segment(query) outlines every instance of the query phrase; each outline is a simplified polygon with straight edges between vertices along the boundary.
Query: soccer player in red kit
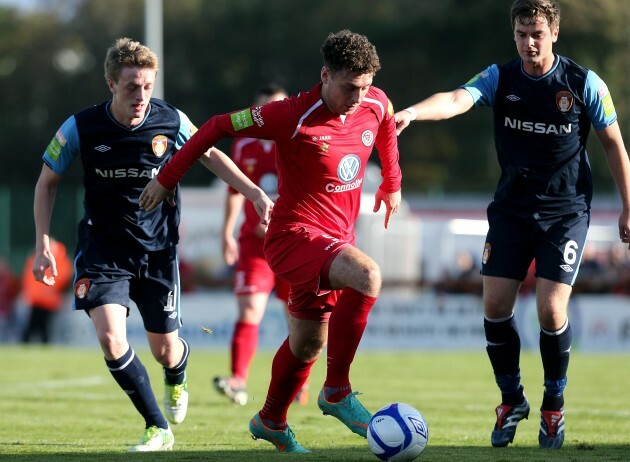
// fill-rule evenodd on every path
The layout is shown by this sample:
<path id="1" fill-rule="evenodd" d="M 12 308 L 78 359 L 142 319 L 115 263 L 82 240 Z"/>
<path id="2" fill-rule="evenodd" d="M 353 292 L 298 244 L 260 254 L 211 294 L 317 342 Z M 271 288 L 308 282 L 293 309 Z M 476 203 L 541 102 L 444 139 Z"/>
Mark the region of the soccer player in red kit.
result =
<path id="1" fill-rule="evenodd" d="M 263 250 L 263 246 L 266 229 L 260 222 L 260 218 L 252 203 L 248 202 L 236 189 L 229 186 L 225 202 L 222 232 L 222 247 L 224 259 L 228 265 L 235 265 L 234 291 L 238 306 L 238 317 L 235 323 L 231 343 L 231 376 L 216 376 L 213 381 L 214 388 L 236 404 L 245 405 L 248 399 L 247 384 L 249 369 L 257 348 L 259 335 L 259 327 L 265 312 L 270 292 L 273 290 L 286 309 L 289 293 L 289 285 L 275 275 L 267 263 Z M 264 190 L 269 197 L 275 200 L 278 194 L 278 181 L 276 163 L 276 145 L 274 141 L 252 138 L 237 138 L 232 145 L 231 158 L 240 170 L 257 185 Z M 275 83 L 270 83 L 261 87 L 257 92 L 255 99 L 256 106 L 283 99 L 288 97 L 286 90 Z M 305 384 L 295 401 L 305 405 L 308 400 L 308 384 Z M 234 238 L 235 229 L 242 210 L 244 218 L 238 233 L 238 240 Z"/>
<path id="2" fill-rule="evenodd" d="M 273 359 L 271 381 L 264 407 L 250 421 L 250 430 L 255 438 L 270 441 L 282 452 L 310 452 L 298 444 L 286 421 L 288 409 L 327 341 L 327 377 L 318 398 L 319 408 L 326 414 L 335 416 L 352 431 L 365 438 L 371 414 L 358 401 L 350 383 L 349 370 L 367 322 L 368 315 L 380 292 L 381 276 L 379 267 L 370 257 L 355 247 L 354 225 L 358 215 L 365 166 L 375 146 L 379 155 L 383 180 L 375 196 L 375 213 L 385 203 L 385 228 L 400 205 L 401 174 L 393 109 L 385 93 L 371 84 L 380 64 L 375 47 L 362 35 L 344 30 L 329 35 L 321 48 L 324 64 L 320 72 L 321 82 L 309 91 L 285 100 L 213 117 L 207 121 L 142 193 L 140 207 L 150 211 L 167 197 L 196 159 L 222 138 L 243 136 L 274 140 L 278 147 L 279 194 L 265 238 L 264 253 L 272 270 L 291 285 L 289 301 L 290 320 L 288 337 Z"/>

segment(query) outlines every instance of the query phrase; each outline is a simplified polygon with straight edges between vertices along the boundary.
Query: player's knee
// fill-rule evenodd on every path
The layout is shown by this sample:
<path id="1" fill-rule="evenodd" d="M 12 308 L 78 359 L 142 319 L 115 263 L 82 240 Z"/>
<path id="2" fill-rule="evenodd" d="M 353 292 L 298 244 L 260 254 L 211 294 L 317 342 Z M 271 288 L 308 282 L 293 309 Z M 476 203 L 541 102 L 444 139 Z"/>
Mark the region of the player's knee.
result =
<path id="1" fill-rule="evenodd" d="M 296 357 L 302 361 L 312 361 L 319 357 L 322 351 L 324 346 L 324 342 L 320 342 L 316 339 L 312 339 L 312 341 L 304 343 L 298 351 L 294 353 Z"/>
<path id="2" fill-rule="evenodd" d="M 374 261 L 370 261 L 366 264 L 364 264 L 360 270 L 359 281 L 359 286 L 358 290 L 366 295 L 377 297 L 380 292 L 382 284 L 382 275 L 379 266 Z"/>
<path id="3" fill-rule="evenodd" d="M 319 357 L 325 345 L 325 340 L 317 335 L 309 335 L 307 336 L 302 336 L 298 339 L 294 336 L 291 342 L 291 351 L 296 358 L 302 361 L 312 361 Z"/>
<path id="4" fill-rule="evenodd" d="M 109 333 L 99 333 L 97 337 L 102 350 L 105 356 L 108 360 L 112 360 L 120 358 L 127 352 L 129 348 L 129 344 L 127 343 L 126 339 Z"/>
<path id="5" fill-rule="evenodd" d="M 490 319 L 496 319 L 503 318 L 507 317 L 511 315 L 513 310 L 513 304 L 508 301 L 501 298 L 492 297 L 484 296 L 483 304 L 484 306 L 484 315 Z"/>

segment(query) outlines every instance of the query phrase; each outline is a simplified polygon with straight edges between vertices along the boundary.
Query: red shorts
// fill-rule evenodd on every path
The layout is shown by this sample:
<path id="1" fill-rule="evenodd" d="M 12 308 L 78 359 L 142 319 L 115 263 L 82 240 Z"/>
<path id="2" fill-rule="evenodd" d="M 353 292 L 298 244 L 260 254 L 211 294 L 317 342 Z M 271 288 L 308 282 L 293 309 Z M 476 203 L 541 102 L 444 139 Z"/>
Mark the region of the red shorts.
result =
<path id="1" fill-rule="evenodd" d="M 258 293 L 264 293 L 269 294 L 275 288 L 277 298 L 287 303 L 289 296 L 289 285 L 274 274 L 264 257 L 263 250 L 263 241 L 255 236 L 250 238 L 239 239 L 239 258 L 235 269 L 234 288 L 234 292 L 236 296 Z"/>
<path id="2" fill-rule="evenodd" d="M 267 261 L 275 274 L 290 284 L 291 288 L 289 296 L 288 309 L 291 315 L 299 319 L 315 320 L 325 322 L 327 321 L 336 302 L 340 291 L 331 289 L 328 279 L 328 273 L 332 262 L 341 249 L 354 243 L 335 238 L 318 229 L 295 226 L 288 228 L 275 230 L 267 235 L 265 242 L 264 250 Z"/>

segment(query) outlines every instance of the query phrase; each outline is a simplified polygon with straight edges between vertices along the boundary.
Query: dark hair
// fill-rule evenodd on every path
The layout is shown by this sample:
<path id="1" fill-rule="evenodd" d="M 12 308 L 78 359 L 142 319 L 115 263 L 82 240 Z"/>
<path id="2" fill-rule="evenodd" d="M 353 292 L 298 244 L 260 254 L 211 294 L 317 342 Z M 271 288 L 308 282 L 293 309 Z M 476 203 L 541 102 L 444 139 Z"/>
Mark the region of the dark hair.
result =
<path id="1" fill-rule="evenodd" d="M 345 29 L 335 33 L 330 33 L 321 48 L 321 52 L 324 59 L 324 65 L 334 73 L 339 71 L 344 70 L 361 74 L 374 74 L 381 68 L 380 63 L 375 46 L 370 43 L 366 36 Z"/>
<path id="2" fill-rule="evenodd" d="M 560 5 L 554 0 L 516 0 L 513 4 L 510 11 L 511 25 L 513 29 L 516 25 L 517 21 L 521 22 L 525 20 L 532 22 L 539 17 L 545 18 L 551 30 L 555 29 L 559 26 L 560 20 Z"/>
<path id="3" fill-rule="evenodd" d="M 274 82 L 270 82 L 265 84 L 258 88 L 255 95 L 256 98 L 261 97 L 269 97 L 276 94 L 281 93 L 287 94 L 286 89 L 281 85 Z"/>

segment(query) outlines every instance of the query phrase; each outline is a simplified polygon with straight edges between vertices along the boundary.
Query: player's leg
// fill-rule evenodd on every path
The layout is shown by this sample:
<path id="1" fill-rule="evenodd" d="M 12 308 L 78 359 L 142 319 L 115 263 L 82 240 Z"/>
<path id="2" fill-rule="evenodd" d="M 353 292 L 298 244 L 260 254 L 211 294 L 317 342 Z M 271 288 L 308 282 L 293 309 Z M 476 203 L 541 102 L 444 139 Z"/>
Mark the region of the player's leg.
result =
<path id="1" fill-rule="evenodd" d="M 126 326 L 127 308 L 121 305 L 113 304 L 107 304 L 89 310 L 89 315 L 95 327 L 99 343 L 104 353 L 106 364 L 111 374 L 145 420 L 145 432 L 140 444 L 131 447 L 130 451 L 149 451 L 170 449 L 173 444 L 173 438 L 168 425 L 160 410 L 152 390 L 149 377 L 144 366 L 127 341 L 126 334 Z"/>
<path id="2" fill-rule="evenodd" d="M 540 333 L 540 349 L 544 373 L 544 391 L 541 409 L 541 429 L 539 433 L 539 445 L 544 448 L 551 449 L 557 449 L 562 446 L 564 439 L 564 391 L 567 381 L 567 375 L 572 337 L 571 327 L 568 320 L 567 311 L 568 302 L 571 292 L 571 286 L 539 278 L 537 285 L 537 303 L 541 328 Z"/>
<path id="3" fill-rule="evenodd" d="M 571 328 L 568 317 L 568 306 L 573 284 L 577 276 L 587 236 L 590 217 L 588 212 L 580 212 L 539 222 L 541 238 L 536 253 L 536 269 L 538 277 L 537 290 L 537 302 L 538 316 L 541 328 L 540 335 L 540 349 L 544 373 L 544 391 L 541 409 L 541 422 L 539 434 L 539 446 L 548 449 L 557 449 L 562 446 L 565 434 L 564 407 L 564 389 L 566 385 L 572 335 Z"/>
<path id="4" fill-rule="evenodd" d="M 238 316 L 234 326 L 231 343 L 230 357 L 231 365 L 231 377 L 214 377 L 213 384 L 216 390 L 230 399 L 236 404 L 245 405 L 248 398 L 246 388 L 250 366 L 258 346 L 259 326 L 265 311 L 269 295 L 273 288 L 275 278 L 264 257 L 261 238 L 239 238 L 240 251 L 234 278 L 234 292 L 236 296 L 238 308 Z"/>
<path id="5" fill-rule="evenodd" d="M 178 330 L 164 334 L 147 332 L 147 338 L 155 360 L 163 366 L 164 382 L 164 394 L 163 401 L 165 414 L 169 422 L 175 424 L 181 423 L 185 418 L 187 412 L 188 402 L 188 385 L 186 373 L 187 362 L 190 350 L 188 343 L 183 338 L 179 337 Z"/>
<path id="6" fill-rule="evenodd" d="M 287 417 L 288 409 L 310 373 L 312 366 L 321 352 L 327 335 L 327 323 L 319 320 L 298 319 L 291 316 L 289 324 L 289 336 L 277 351 L 272 364 L 272 374 L 265 405 L 252 419 L 250 423 L 250 431 L 255 439 L 264 439 L 273 443 L 277 449 L 283 452 L 309 452 L 297 443 L 294 436 L 287 423 Z"/>
<path id="7" fill-rule="evenodd" d="M 250 366 L 257 350 L 259 335 L 259 327 L 265 311 L 268 299 L 268 294 L 263 292 L 245 293 L 237 296 L 238 312 L 238 317 L 234 327 L 231 344 L 231 377 L 215 377 L 213 381 L 215 389 L 229 398 L 236 404 L 243 405 L 247 404 L 247 382 Z"/>
<path id="8" fill-rule="evenodd" d="M 367 428 L 371 415 L 356 398 L 350 383 L 350 368 L 366 326 L 369 313 L 379 295 L 382 281 L 379 267 L 369 256 L 352 246 L 345 246 L 332 260 L 327 276 L 331 287 L 335 289 L 342 289 L 330 317 L 327 351 L 327 373 L 325 383 L 318 399 L 318 405 L 323 412 L 337 417 L 354 432 L 363 437 L 367 437 Z"/>
<path id="9" fill-rule="evenodd" d="M 278 277 L 274 276 L 274 289 L 275 295 L 278 300 L 282 301 L 285 314 L 287 318 L 287 322 L 289 322 L 290 314 L 288 305 L 290 290 L 290 285 L 285 281 Z M 301 405 L 307 405 L 309 400 L 309 382 L 307 378 L 295 398 L 295 402 Z"/>
<path id="10" fill-rule="evenodd" d="M 483 276 L 484 324 L 487 345 L 486 350 L 492 366 L 496 382 L 501 392 L 502 399 L 500 405 L 496 407 L 497 420 L 491 436 L 491 442 L 494 447 L 504 447 L 513 441 L 517 426 L 519 421 L 528 417 L 530 408 L 529 403 L 525 396 L 521 383 L 520 368 L 520 357 L 521 343 L 515 319 L 512 311 L 520 284 L 518 280 L 487 276 Z"/>
<path id="11" fill-rule="evenodd" d="M 484 327 L 487 345 L 486 350 L 492 366 L 496 382 L 501 392 L 501 403 L 496 409 L 497 418 L 491 436 L 491 444 L 495 447 L 504 447 L 513 441 L 518 423 L 529 416 L 530 407 L 521 384 L 520 367 L 520 356 L 521 342 L 513 311 L 516 299 L 521 283 L 525 278 L 534 256 L 533 234 L 530 224 L 491 208 L 488 209 L 489 230 L 484 247 L 482 262 L 484 318 Z"/>
<path id="12" fill-rule="evenodd" d="M 162 365 L 164 377 L 164 396 L 163 401 L 166 418 L 173 424 L 179 424 L 185 419 L 188 403 L 188 388 L 186 369 L 190 349 L 188 343 L 180 337 L 178 331 L 181 326 L 181 312 L 179 282 L 179 266 L 175 247 L 148 253 L 143 260 L 139 277 L 133 280 L 130 289 L 130 296 L 136 303 L 141 314 L 151 352 L 158 363 Z"/>

